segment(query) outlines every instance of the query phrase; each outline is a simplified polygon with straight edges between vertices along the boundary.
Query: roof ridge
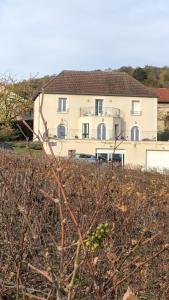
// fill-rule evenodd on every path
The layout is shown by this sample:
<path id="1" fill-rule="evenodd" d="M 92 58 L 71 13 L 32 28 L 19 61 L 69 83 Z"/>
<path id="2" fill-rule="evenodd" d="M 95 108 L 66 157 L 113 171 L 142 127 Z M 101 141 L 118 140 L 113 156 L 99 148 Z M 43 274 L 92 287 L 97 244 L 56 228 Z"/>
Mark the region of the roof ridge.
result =
<path id="1" fill-rule="evenodd" d="M 98 73 L 96 72 L 100 73 L 115 74 L 126 74 L 130 76 L 127 72 L 121 71 L 111 70 L 113 71 L 105 70 L 63 70 L 62 72 L 58 74 L 58 75 L 62 73 Z"/>

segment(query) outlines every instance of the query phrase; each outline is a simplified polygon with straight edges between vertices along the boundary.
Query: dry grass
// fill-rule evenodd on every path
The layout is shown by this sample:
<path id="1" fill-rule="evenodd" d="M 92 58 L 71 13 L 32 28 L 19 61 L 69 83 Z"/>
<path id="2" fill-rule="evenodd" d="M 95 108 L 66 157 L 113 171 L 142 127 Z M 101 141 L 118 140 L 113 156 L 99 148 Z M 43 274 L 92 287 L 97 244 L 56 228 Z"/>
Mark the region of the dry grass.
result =
<path id="1" fill-rule="evenodd" d="M 34 158 L 26 156 L 19 156 L 2 152 L 0 163 L 0 278 L 1 294 L 4 299 L 53 299 L 61 300 L 65 299 L 88 300 L 96 299 L 101 300 L 120 299 L 129 285 L 141 299 L 167 299 L 169 292 L 169 247 L 168 243 L 169 231 L 169 177 L 155 173 L 143 173 L 139 170 L 123 170 L 118 168 L 112 169 L 111 165 L 98 165 L 68 161 L 47 161 L 42 158 Z M 85 241 L 89 234 L 94 234 L 98 225 L 108 223 L 108 233 L 102 238 L 96 251 L 92 252 L 90 246 L 86 246 Z"/>

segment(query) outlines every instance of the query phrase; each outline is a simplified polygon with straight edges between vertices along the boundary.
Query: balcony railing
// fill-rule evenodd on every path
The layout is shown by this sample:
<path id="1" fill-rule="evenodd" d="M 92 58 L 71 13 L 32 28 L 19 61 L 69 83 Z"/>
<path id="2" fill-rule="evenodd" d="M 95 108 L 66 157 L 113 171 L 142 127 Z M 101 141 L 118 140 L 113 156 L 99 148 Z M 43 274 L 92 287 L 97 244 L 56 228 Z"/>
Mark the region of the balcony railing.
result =
<path id="1" fill-rule="evenodd" d="M 60 113 L 68 113 L 69 112 L 69 108 L 64 109 L 66 110 L 60 109 L 58 107 L 57 112 Z"/>
<path id="2" fill-rule="evenodd" d="M 130 114 L 131 112 L 131 115 L 137 116 L 141 116 L 142 115 L 142 111 L 137 111 L 131 110 Z"/>
<path id="3" fill-rule="evenodd" d="M 88 116 L 93 116 L 110 117 L 120 117 L 120 109 L 116 108 L 104 107 L 100 111 L 95 109 L 94 107 L 84 107 L 80 108 L 80 115 L 81 117 Z"/>
<path id="4" fill-rule="evenodd" d="M 90 130 L 89 133 L 83 133 L 82 130 L 78 129 L 65 130 L 65 134 L 64 132 L 59 136 L 57 136 L 57 129 L 55 128 L 49 128 L 48 131 L 48 138 L 53 139 L 61 139 L 63 140 L 68 139 L 77 140 L 75 139 L 84 140 L 105 140 L 109 141 L 120 140 L 130 141 L 132 140 L 132 136 L 130 131 L 125 131 L 118 133 L 115 137 L 115 132 L 112 130 L 107 130 L 106 128 L 106 132 L 98 133 L 98 131 L 96 130 Z M 157 139 L 157 132 L 155 131 L 141 131 L 137 137 L 139 141 L 156 141 Z"/>

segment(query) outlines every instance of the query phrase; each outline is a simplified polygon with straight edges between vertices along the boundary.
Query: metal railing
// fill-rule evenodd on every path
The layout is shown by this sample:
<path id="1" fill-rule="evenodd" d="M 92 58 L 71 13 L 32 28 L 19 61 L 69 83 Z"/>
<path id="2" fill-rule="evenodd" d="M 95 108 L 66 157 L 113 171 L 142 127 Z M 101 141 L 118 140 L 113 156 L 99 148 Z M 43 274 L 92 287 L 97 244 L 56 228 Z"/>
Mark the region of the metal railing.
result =
<path id="1" fill-rule="evenodd" d="M 62 114 L 67 113 L 69 112 L 69 108 L 66 108 L 65 110 L 57 108 L 57 112 L 60 113 L 64 113 Z"/>
<path id="2" fill-rule="evenodd" d="M 141 116 L 142 115 L 142 111 L 137 111 L 131 110 L 130 114 L 136 116 Z"/>
<path id="3" fill-rule="evenodd" d="M 64 131 L 59 137 L 57 134 L 57 128 L 49 128 L 48 131 L 48 138 L 55 139 L 67 139 L 94 140 L 105 140 L 109 141 L 120 140 L 130 141 L 134 140 L 137 141 L 137 139 L 132 139 L 132 136 L 130 131 L 123 131 L 118 134 L 117 133 L 115 137 L 115 132 L 112 130 L 107 130 L 106 128 L 106 132 L 98 133 L 98 131 L 96 130 L 90 130 L 88 134 L 88 132 L 84 132 L 83 133 L 81 129 L 65 129 L 65 133 Z M 137 135 L 138 141 L 156 141 L 157 139 L 157 131 L 140 131 L 138 137 Z"/>
<path id="4" fill-rule="evenodd" d="M 80 115 L 81 117 L 88 116 L 93 116 L 110 117 L 120 117 L 120 109 L 116 108 L 108 107 L 103 107 L 103 108 L 99 110 L 94 107 L 83 107 L 81 108 L 80 109 Z"/>

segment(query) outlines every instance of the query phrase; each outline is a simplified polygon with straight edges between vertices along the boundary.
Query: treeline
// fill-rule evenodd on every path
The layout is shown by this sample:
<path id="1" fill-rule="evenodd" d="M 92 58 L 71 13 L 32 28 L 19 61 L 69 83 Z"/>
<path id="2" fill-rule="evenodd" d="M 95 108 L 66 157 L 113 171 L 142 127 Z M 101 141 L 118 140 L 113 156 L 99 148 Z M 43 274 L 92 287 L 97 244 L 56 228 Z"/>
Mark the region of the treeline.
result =
<path id="1" fill-rule="evenodd" d="M 169 66 L 159 67 L 149 65 L 145 65 L 147 66 L 141 67 L 123 66 L 118 69 L 109 68 L 105 70 L 108 71 L 120 71 L 128 73 L 130 75 L 142 83 L 148 86 L 155 87 L 169 87 Z M 28 90 L 30 90 L 31 88 L 32 94 L 36 94 L 37 91 L 45 85 L 48 81 L 54 77 L 54 75 L 49 75 L 39 78 L 35 77 L 28 80 L 24 80 L 24 81 L 17 83 L 20 85 L 24 85 L 24 87 L 28 86 Z M 28 95 L 23 95 L 26 96 Z"/>
<path id="2" fill-rule="evenodd" d="M 53 75 L 46 75 L 46 76 L 38 78 L 37 77 L 33 77 L 26 80 L 26 79 L 17 83 L 17 85 L 21 87 L 21 88 L 24 87 L 24 90 L 22 96 L 25 98 L 29 98 L 31 94 L 32 99 L 38 91 L 50 80 L 55 76 Z"/>
<path id="3" fill-rule="evenodd" d="M 118 71 L 122 71 L 127 73 L 144 84 L 148 86 L 159 87 L 169 87 L 169 66 L 159 67 L 148 65 L 147 65 L 143 67 L 136 67 L 136 68 L 129 66 L 123 66 L 118 69 Z"/>

